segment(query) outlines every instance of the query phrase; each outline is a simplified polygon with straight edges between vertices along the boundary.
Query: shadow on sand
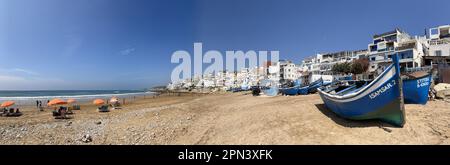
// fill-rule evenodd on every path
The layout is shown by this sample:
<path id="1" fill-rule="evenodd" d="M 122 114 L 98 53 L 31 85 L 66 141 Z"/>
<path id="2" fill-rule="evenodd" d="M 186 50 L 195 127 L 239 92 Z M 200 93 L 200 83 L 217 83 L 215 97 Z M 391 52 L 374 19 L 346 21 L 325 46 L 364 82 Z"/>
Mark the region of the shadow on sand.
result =
<path id="1" fill-rule="evenodd" d="M 332 120 L 336 123 L 342 126 L 347 127 L 351 127 L 349 128 L 356 127 L 380 127 L 378 128 L 390 127 L 394 128 L 396 127 L 390 124 L 386 123 L 385 123 L 379 120 L 361 120 L 355 121 L 357 120 L 351 120 L 343 118 L 339 116 L 335 113 L 327 108 L 324 104 L 315 104 L 315 105 L 319 111 Z"/>

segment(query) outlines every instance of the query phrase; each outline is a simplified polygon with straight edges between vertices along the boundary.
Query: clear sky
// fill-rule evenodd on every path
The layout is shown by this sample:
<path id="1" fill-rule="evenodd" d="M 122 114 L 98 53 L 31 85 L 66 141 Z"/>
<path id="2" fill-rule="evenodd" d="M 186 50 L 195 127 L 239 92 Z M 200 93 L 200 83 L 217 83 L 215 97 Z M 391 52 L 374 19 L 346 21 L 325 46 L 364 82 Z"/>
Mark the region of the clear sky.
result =
<path id="1" fill-rule="evenodd" d="M 0 90 L 59 89 L 137 89 L 146 88 L 156 85 L 164 85 L 169 82 L 171 71 L 177 65 L 169 63 L 172 53 L 178 50 L 186 50 L 192 52 L 194 42 L 202 42 L 204 51 L 213 49 L 221 51 L 230 50 L 280 50 L 280 59 L 290 59 L 298 63 L 303 58 L 317 53 L 347 50 L 366 49 L 373 34 L 386 32 L 398 27 L 413 35 L 423 35 L 426 28 L 450 23 L 450 16 L 448 8 L 450 1 L 446 0 L 317 0 L 299 0 L 0 0 Z"/>

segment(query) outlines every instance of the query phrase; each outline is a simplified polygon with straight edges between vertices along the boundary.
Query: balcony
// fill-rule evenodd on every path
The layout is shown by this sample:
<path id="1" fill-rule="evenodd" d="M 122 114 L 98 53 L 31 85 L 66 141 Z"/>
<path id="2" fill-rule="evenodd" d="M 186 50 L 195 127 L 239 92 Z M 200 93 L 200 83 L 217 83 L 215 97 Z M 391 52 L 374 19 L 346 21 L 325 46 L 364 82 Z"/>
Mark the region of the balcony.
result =
<path id="1" fill-rule="evenodd" d="M 440 45 L 449 44 L 449 41 L 444 39 L 440 39 L 436 40 L 430 40 L 429 43 L 431 45 Z"/>

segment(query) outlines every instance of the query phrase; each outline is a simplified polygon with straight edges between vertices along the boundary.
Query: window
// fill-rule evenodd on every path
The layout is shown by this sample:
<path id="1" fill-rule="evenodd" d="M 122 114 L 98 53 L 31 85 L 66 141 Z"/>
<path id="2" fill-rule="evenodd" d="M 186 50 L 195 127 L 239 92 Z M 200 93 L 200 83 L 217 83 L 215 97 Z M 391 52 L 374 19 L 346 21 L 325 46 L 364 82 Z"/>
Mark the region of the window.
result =
<path id="1" fill-rule="evenodd" d="M 436 28 L 430 30 L 431 35 L 435 35 L 439 34 L 439 30 Z"/>
<path id="2" fill-rule="evenodd" d="M 435 52 L 435 56 L 442 56 L 442 51 L 440 50 L 436 50 Z"/>
<path id="3" fill-rule="evenodd" d="M 399 52 L 399 58 L 402 59 L 409 59 L 413 58 L 413 51 L 411 50 L 407 50 L 409 51 Z"/>
<path id="4" fill-rule="evenodd" d="M 370 67 L 373 69 L 376 67 L 373 65 Z"/>
<path id="5" fill-rule="evenodd" d="M 371 57 L 371 61 L 375 61 L 376 58 L 375 57 Z"/>
<path id="6" fill-rule="evenodd" d="M 377 45 L 373 45 L 371 46 L 370 47 L 370 51 L 373 52 L 373 51 L 377 51 Z"/>

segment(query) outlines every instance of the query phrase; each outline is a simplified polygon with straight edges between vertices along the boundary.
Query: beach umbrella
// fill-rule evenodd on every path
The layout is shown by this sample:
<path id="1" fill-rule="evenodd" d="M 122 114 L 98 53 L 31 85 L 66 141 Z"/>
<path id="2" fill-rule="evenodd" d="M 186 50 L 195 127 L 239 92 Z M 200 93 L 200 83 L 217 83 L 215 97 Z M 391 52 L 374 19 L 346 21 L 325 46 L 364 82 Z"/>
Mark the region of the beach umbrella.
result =
<path id="1" fill-rule="evenodd" d="M 95 99 L 93 102 L 93 104 L 98 105 L 106 104 L 104 103 L 106 102 L 102 99 Z"/>
<path id="2" fill-rule="evenodd" d="M 2 103 L 0 107 L 8 107 L 13 105 L 16 103 L 13 101 L 6 101 Z"/>
<path id="3" fill-rule="evenodd" d="M 48 104 L 47 103 L 48 106 L 59 105 L 67 104 L 67 102 L 63 100 L 56 98 L 51 100 L 50 100 Z"/>
<path id="4" fill-rule="evenodd" d="M 74 99 L 69 99 L 68 98 L 67 103 L 71 104 L 76 102 L 76 100 Z"/>
<path id="5" fill-rule="evenodd" d="M 111 103 L 115 103 L 119 101 L 117 97 L 112 97 L 110 100 Z"/>

